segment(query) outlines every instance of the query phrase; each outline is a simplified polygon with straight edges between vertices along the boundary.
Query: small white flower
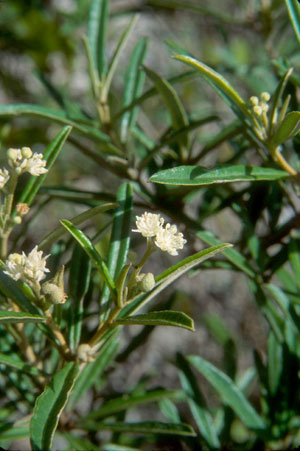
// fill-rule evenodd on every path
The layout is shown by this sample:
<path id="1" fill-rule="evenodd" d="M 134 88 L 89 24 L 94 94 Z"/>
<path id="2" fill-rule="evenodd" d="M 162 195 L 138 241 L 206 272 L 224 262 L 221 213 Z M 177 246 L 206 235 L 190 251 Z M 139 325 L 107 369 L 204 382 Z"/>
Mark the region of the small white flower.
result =
<path id="1" fill-rule="evenodd" d="M 14 168 L 19 175 L 23 174 L 24 172 L 28 172 L 34 176 L 38 176 L 47 172 L 46 165 L 46 160 L 42 160 L 43 156 L 41 153 L 32 153 L 31 149 L 27 147 L 23 147 L 22 149 L 16 149 L 10 148 L 7 153 L 8 158 L 10 166 Z"/>
<path id="2" fill-rule="evenodd" d="M 154 241 L 156 245 L 163 251 L 165 251 L 174 256 L 178 254 L 177 250 L 182 249 L 184 245 L 187 241 L 183 237 L 183 233 L 177 233 L 177 227 L 174 225 L 166 224 L 165 228 L 161 228 L 158 232 Z"/>
<path id="3" fill-rule="evenodd" d="M 8 181 L 10 177 L 9 174 L 8 170 L 4 168 L 5 169 L 0 169 L 0 189 L 4 189 L 3 188 Z"/>
<path id="4" fill-rule="evenodd" d="M 23 255 L 26 260 L 25 262 L 24 275 L 30 280 L 38 282 L 45 278 L 45 273 L 50 271 L 46 267 L 46 259 L 50 256 L 42 257 L 43 253 L 42 251 L 38 251 L 38 246 L 34 246 L 36 247 L 28 254 L 27 258 L 23 251 Z"/>
<path id="5" fill-rule="evenodd" d="M 13 253 L 12 255 L 11 253 L 5 263 L 7 270 L 3 272 L 5 273 L 11 277 L 16 281 L 24 277 L 24 268 L 25 260 L 23 255 L 17 253 Z"/>
<path id="6" fill-rule="evenodd" d="M 47 172 L 49 170 L 45 168 L 46 164 L 46 160 L 42 160 L 43 155 L 41 154 L 34 153 L 32 157 L 27 160 L 26 167 L 26 171 L 30 173 L 35 176 L 38 176 Z"/>
<path id="7" fill-rule="evenodd" d="M 135 229 L 132 231 L 141 233 L 143 237 L 152 237 L 156 236 L 159 231 L 162 227 L 164 220 L 165 219 L 161 218 L 159 214 L 153 214 L 148 212 L 144 212 L 142 216 L 136 216 L 137 222 L 136 220 L 136 225 L 137 229 Z"/>
<path id="8" fill-rule="evenodd" d="M 15 281 L 21 279 L 26 282 L 30 284 L 38 283 L 45 278 L 45 273 L 50 271 L 46 266 L 46 260 L 49 256 L 43 257 L 43 252 L 37 250 L 39 246 L 35 246 L 35 247 L 27 256 L 23 251 L 21 255 L 16 253 L 9 255 L 9 256 L 5 263 L 7 270 L 5 273 L 12 277 Z"/>

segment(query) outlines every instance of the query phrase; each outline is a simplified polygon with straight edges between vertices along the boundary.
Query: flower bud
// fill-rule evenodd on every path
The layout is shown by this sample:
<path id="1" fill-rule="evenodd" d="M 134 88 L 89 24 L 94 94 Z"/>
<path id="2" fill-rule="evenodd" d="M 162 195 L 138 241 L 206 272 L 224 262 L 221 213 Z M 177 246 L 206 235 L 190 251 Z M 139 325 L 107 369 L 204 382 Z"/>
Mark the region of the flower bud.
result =
<path id="1" fill-rule="evenodd" d="M 27 203 L 18 203 L 16 207 L 17 211 L 17 213 L 21 216 L 25 216 L 29 211 L 29 207 Z"/>
<path id="2" fill-rule="evenodd" d="M 271 97 L 269 93 L 268 92 L 264 92 L 262 93 L 261 93 L 260 97 L 263 102 L 267 102 L 269 101 Z"/>
<path id="3" fill-rule="evenodd" d="M 260 106 L 254 106 L 253 108 L 253 112 L 258 116 L 260 116 L 262 113 L 262 107 Z"/>
<path id="4" fill-rule="evenodd" d="M 88 344 L 87 343 L 85 344 L 81 344 L 78 348 L 77 354 L 80 361 L 81 360 L 83 362 L 90 362 L 94 361 L 94 356 L 93 358 L 94 351 L 92 347 Z"/>
<path id="5" fill-rule="evenodd" d="M 147 292 L 153 289 L 155 285 L 155 279 L 153 274 L 151 273 L 148 273 L 144 274 L 139 274 L 137 282 L 138 282 L 137 287 L 140 292 Z"/>
<path id="6" fill-rule="evenodd" d="M 28 159 L 32 157 L 32 152 L 30 148 L 28 147 L 24 147 L 21 149 L 21 153 L 23 157 L 24 158 Z"/>
<path id="7" fill-rule="evenodd" d="M 13 160 L 14 161 L 18 158 L 19 154 L 18 149 L 10 148 L 7 151 L 7 156 L 9 160 Z"/>
<path id="8" fill-rule="evenodd" d="M 259 101 L 258 97 L 254 96 L 250 97 L 250 103 L 255 106 L 258 105 Z"/>
<path id="9" fill-rule="evenodd" d="M 17 225 L 22 223 L 22 217 L 18 215 L 13 218 L 13 223 Z"/>
<path id="10" fill-rule="evenodd" d="M 53 283 L 49 282 L 47 282 L 42 285 L 42 292 L 45 297 L 47 301 L 53 304 L 62 304 L 66 302 L 67 297 L 63 290 L 59 287 Z"/>

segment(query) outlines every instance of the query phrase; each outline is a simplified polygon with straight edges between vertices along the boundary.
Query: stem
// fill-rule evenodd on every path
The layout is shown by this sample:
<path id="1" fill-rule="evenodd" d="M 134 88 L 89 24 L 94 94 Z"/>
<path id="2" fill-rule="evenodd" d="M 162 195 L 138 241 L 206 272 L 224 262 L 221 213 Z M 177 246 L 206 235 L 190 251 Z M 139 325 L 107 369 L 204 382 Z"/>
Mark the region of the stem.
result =
<path id="1" fill-rule="evenodd" d="M 8 239 L 12 229 L 11 225 L 9 223 L 10 218 L 11 220 L 11 215 L 14 197 L 14 194 L 17 183 L 18 175 L 13 168 L 11 175 L 9 187 L 7 196 L 6 196 L 3 208 L 2 216 L 3 220 L 3 226 L 0 238 L 0 258 L 3 259 L 7 256 L 7 249 Z"/>
<path id="2" fill-rule="evenodd" d="M 297 172 L 289 165 L 285 159 L 281 154 L 278 148 L 276 148 L 272 153 L 273 158 L 276 162 L 280 164 L 280 166 L 292 176 L 296 176 L 297 174 Z"/>
<path id="3" fill-rule="evenodd" d="M 90 340 L 88 344 L 92 347 L 95 347 L 96 344 L 101 338 L 104 334 L 106 332 L 111 328 L 115 326 L 113 323 L 114 320 L 122 309 L 118 306 L 115 306 L 111 311 L 105 323 L 100 324 L 99 328 L 98 329 L 94 335 Z"/>
<path id="4" fill-rule="evenodd" d="M 69 357 L 70 354 L 70 350 L 65 338 L 61 331 L 58 327 L 54 321 L 52 316 L 49 310 L 47 310 L 43 313 L 45 314 L 47 318 L 47 322 L 56 338 L 58 340 L 60 347 L 58 348 L 64 357 Z"/>

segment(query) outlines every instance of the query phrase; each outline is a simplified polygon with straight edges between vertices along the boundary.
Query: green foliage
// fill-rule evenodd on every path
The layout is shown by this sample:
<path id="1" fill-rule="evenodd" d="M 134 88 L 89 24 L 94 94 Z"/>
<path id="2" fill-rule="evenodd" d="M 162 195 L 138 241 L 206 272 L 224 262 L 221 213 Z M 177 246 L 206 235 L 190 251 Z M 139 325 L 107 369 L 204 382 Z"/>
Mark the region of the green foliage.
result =
<path id="1" fill-rule="evenodd" d="M 300 7 L 296 0 L 249 2 L 212 2 L 207 8 L 195 1 L 153 0 L 126 2 L 70 0 L 63 9 L 59 2 L 14 0 L 0 3 L 1 88 L 0 125 L 1 160 L 0 183 L 0 401 L 0 448 L 18 449 L 23 438 L 33 450 L 67 449 L 104 450 L 172 449 L 211 450 L 293 449 L 299 446 L 300 299 L 299 106 Z M 177 280 L 184 278 L 179 290 Z"/>

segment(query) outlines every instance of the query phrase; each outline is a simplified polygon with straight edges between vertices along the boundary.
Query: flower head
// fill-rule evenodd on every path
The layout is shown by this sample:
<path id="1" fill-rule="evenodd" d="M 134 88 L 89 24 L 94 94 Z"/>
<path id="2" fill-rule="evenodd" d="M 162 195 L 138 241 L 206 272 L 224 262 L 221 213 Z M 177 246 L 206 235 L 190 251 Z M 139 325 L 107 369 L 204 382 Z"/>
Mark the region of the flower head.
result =
<path id="1" fill-rule="evenodd" d="M 10 178 L 9 173 L 7 169 L 0 169 L 0 189 L 4 189 L 3 188 L 9 179 Z"/>
<path id="2" fill-rule="evenodd" d="M 137 222 L 136 220 L 136 225 L 137 229 L 133 230 L 134 232 L 138 232 L 142 234 L 142 236 L 147 237 L 152 237 L 156 236 L 159 231 L 164 223 L 164 219 L 159 216 L 161 215 L 147 212 L 146 212 L 141 216 L 136 216 Z"/>
<path id="3" fill-rule="evenodd" d="M 9 148 L 7 154 L 10 166 L 14 168 L 19 175 L 25 172 L 28 172 L 34 176 L 38 176 L 47 172 L 46 165 L 46 160 L 42 160 L 43 156 L 41 153 L 33 153 L 29 147 L 24 147 L 21 149 L 17 149 Z"/>
<path id="4" fill-rule="evenodd" d="M 187 241 L 183 237 L 183 233 L 177 233 L 177 229 L 176 225 L 171 225 L 168 223 L 165 227 L 160 229 L 155 238 L 155 244 L 162 250 L 167 252 L 171 255 L 178 255 L 177 249 L 182 249 L 184 245 Z"/>
<path id="5" fill-rule="evenodd" d="M 5 263 L 7 270 L 5 273 L 12 277 L 15 281 L 21 279 L 31 285 L 38 283 L 45 278 L 45 273 L 50 271 L 46 266 L 46 260 L 49 256 L 43 257 L 43 252 L 37 250 L 39 246 L 35 246 L 35 247 L 27 256 L 23 251 L 21 255 L 16 253 L 9 255 L 9 256 Z"/>
<path id="6" fill-rule="evenodd" d="M 141 233 L 143 237 L 149 238 L 153 238 L 154 244 L 162 250 L 167 252 L 171 255 L 178 255 L 177 249 L 182 249 L 186 241 L 183 237 L 183 233 L 177 233 L 177 229 L 176 225 L 166 224 L 164 228 L 164 219 L 158 214 L 154 214 L 146 212 L 141 216 L 136 216 L 137 219 L 136 223 L 137 229 L 132 231 Z"/>
<path id="7" fill-rule="evenodd" d="M 38 176 L 47 172 L 49 170 L 45 168 L 46 164 L 46 160 L 42 160 L 43 155 L 42 154 L 34 153 L 31 158 L 27 160 L 26 169 L 26 171 L 30 173 L 35 176 Z"/>

